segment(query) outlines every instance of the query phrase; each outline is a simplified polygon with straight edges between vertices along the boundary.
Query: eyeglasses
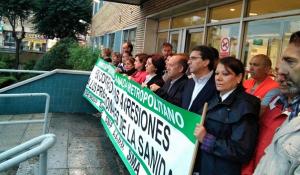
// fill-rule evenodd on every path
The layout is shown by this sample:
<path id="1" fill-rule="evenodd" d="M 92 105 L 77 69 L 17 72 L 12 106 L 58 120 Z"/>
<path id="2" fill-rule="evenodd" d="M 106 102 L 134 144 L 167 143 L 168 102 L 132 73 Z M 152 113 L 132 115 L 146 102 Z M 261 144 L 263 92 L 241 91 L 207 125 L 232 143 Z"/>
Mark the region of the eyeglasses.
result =
<path id="1" fill-rule="evenodd" d="M 190 58 L 189 56 L 189 60 L 196 60 L 198 58 L 202 58 L 200 57 L 195 57 L 191 56 Z"/>

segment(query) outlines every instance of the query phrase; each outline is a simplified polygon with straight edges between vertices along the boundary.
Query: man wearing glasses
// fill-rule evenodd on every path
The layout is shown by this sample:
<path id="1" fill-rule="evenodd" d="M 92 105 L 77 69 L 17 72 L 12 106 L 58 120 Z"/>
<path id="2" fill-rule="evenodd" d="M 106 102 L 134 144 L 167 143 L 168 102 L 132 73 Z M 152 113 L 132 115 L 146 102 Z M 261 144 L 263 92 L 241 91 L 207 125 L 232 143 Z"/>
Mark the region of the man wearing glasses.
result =
<path id="1" fill-rule="evenodd" d="M 189 70 L 191 74 L 192 78 L 188 80 L 184 88 L 182 95 L 182 107 L 190 111 L 197 113 L 201 113 L 202 106 L 216 93 L 217 93 L 213 73 L 216 59 L 214 58 L 214 54 L 211 48 L 203 45 L 199 46 L 196 46 L 192 51 L 188 62 L 189 66 Z"/>

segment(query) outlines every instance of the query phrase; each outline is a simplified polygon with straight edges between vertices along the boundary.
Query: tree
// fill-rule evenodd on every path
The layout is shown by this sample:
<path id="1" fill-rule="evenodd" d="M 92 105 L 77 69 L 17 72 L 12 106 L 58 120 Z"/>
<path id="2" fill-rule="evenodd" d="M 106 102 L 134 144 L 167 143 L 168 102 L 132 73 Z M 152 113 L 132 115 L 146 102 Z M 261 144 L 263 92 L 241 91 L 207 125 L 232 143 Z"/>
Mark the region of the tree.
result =
<path id="1" fill-rule="evenodd" d="M 15 66 L 17 70 L 19 65 L 20 45 L 25 37 L 25 32 L 24 23 L 29 17 L 31 13 L 34 6 L 34 2 L 31 0 L 0 0 L 0 15 L 8 20 L 12 28 L 12 35 L 15 40 L 16 51 L 15 58 Z M 16 30 L 19 24 L 21 28 L 21 32 Z"/>
<path id="2" fill-rule="evenodd" d="M 92 0 L 37 0 L 37 5 L 35 10 L 35 14 L 33 22 L 35 24 L 35 28 L 37 32 L 46 36 L 51 39 L 56 38 L 64 38 L 69 37 L 77 39 L 78 34 L 86 35 L 89 25 L 91 21 L 92 4 Z M 86 21 L 83 23 L 79 21 Z"/>

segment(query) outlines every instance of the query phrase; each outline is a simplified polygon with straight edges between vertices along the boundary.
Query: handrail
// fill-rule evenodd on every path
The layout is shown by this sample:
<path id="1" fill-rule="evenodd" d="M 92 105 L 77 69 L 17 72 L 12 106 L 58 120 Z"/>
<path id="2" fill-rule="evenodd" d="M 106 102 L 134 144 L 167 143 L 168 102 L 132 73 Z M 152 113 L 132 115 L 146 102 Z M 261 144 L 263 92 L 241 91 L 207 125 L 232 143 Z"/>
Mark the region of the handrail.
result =
<path id="1" fill-rule="evenodd" d="M 22 144 L 8 150 L 2 153 L 0 153 L 0 162 L 4 160 L 5 160 L 4 162 L 0 163 L 0 172 L 8 169 L 9 168 L 18 164 L 35 156 L 40 155 L 39 175 L 46 175 L 47 173 L 47 150 L 53 146 L 55 144 L 56 140 L 56 136 L 53 134 L 45 134 L 40 136 L 39 136 L 32 139 Z M 27 150 L 28 150 L 29 151 L 24 152 L 22 151 Z M 13 156 L 16 156 L 12 158 L 9 158 Z M 35 146 L 39 144 L 41 145 L 37 146 Z M 33 148 L 29 150 L 28 149 L 30 148 Z M 18 154 L 20 155 L 15 155 Z"/>
<path id="2" fill-rule="evenodd" d="M 50 71 L 46 71 L 32 70 L 24 70 L 10 69 L 0 69 L 0 72 L 16 73 L 30 73 L 41 74 L 49 72 Z"/>
<path id="3" fill-rule="evenodd" d="M 19 97 L 23 97 L 40 96 L 46 96 L 46 102 L 44 115 L 44 119 L 42 120 L 28 120 L 10 121 L 6 121 L 0 122 L 0 125 L 14 124 L 18 124 L 35 123 L 44 123 L 43 128 L 43 134 L 45 134 L 46 133 L 47 121 L 49 109 L 50 99 L 50 95 L 46 93 L 23 93 L 21 94 L 0 94 L 0 99 L 2 96 L 2 98 Z"/>

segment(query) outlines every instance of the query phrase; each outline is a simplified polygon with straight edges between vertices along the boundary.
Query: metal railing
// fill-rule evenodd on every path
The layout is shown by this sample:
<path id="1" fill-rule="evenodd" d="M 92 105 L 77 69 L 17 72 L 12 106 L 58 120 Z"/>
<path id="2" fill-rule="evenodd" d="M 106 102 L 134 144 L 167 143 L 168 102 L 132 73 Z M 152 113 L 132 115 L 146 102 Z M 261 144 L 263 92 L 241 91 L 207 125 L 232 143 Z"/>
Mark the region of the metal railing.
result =
<path id="1" fill-rule="evenodd" d="M 55 144 L 56 140 L 56 136 L 53 134 L 46 134 L 39 136 L 19 145 L 0 154 L 0 166 L 0 172 L 3 171 L 7 170 L 9 168 L 29 159 L 35 156 L 40 155 L 40 161 L 38 173 L 40 175 L 46 175 L 47 173 L 47 150 Z M 24 150 L 29 150 L 25 152 L 24 151 Z M 36 145 L 41 144 L 38 146 Z"/>
<path id="2" fill-rule="evenodd" d="M 40 120 L 26 120 L 8 121 L 4 121 L 0 122 L 0 125 L 19 124 L 32 124 L 43 123 L 43 135 L 32 139 L 15 147 L 0 154 L 0 168 L 0 172 L 5 170 L 24 161 L 33 157 L 39 155 L 39 175 L 47 175 L 47 150 L 55 144 L 56 138 L 54 134 L 45 134 L 46 132 L 48 116 L 50 100 L 50 95 L 46 93 L 23 93 L 21 94 L 0 94 L 0 98 L 6 98 L 23 97 L 42 96 L 46 97 L 45 107 L 44 118 Z M 14 155 L 16 157 L 9 158 Z M 25 150 L 29 150 L 25 152 Z M 41 144 L 38 146 L 36 145 Z"/>
<path id="3" fill-rule="evenodd" d="M 0 94 L 0 98 L 5 98 L 22 97 L 40 96 L 46 96 L 46 102 L 44 115 L 44 119 L 40 120 L 27 120 L 9 121 L 4 121 L 0 122 L 0 125 L 15 124 L 21 124 L 38 123 L 44 123 L 43 128 L 43 134 L 47 133 L 46 132 L 47 124 L 48 114 L 49 110 L 50 98 L 49 94 L 45 93 L 24 93 L 20 94 Z"/>

